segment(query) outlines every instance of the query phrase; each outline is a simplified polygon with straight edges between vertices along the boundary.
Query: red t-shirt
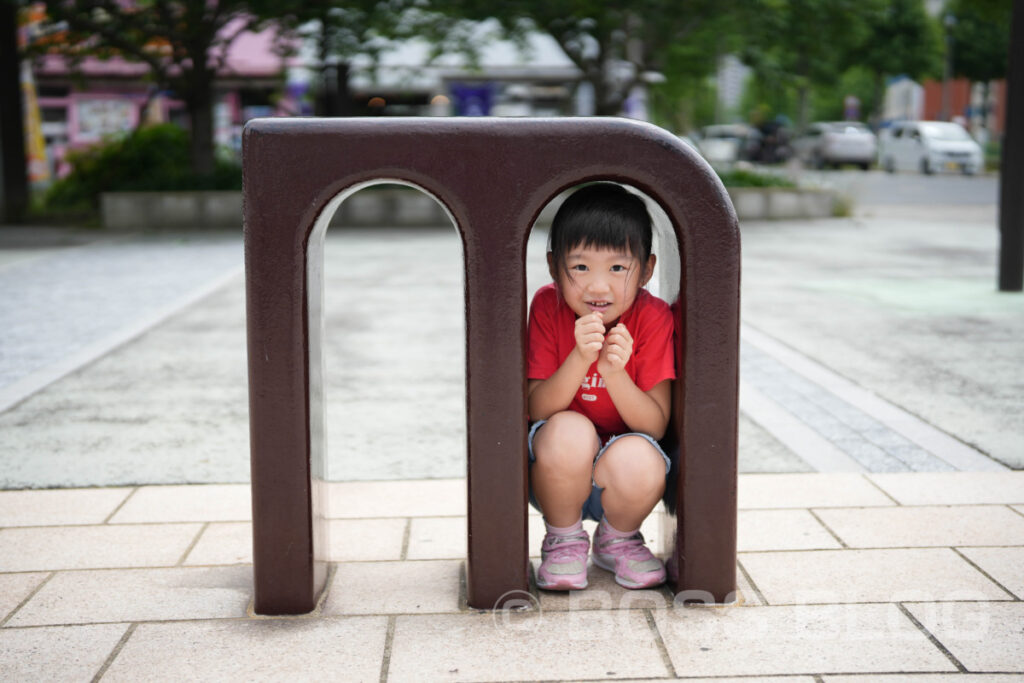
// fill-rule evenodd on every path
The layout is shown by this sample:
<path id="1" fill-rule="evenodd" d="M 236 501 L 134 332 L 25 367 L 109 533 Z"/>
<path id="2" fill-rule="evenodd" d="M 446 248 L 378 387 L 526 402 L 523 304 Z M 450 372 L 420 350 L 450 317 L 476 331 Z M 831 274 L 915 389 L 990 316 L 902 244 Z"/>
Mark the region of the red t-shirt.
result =
<path id="1" fill-rule="evenodd" d="M 633 350 L 625 369 L 636 385 L 645 393 L 664 380 L 675 379 L 675 368 L 673 339 L 674 323 L 669 305 L 641 288 L 634 303 L 618 320 L 626 327 L 633 339 Z M 527 379 L 547 379 L 560 367 L 576 345 L 574 333 L 576 315 L 561 298 L 555 285 L 551 283 L 538 290 L 531 304 L 528 331 Z M 603 441 L 610 436 L 630 431 L 619 415 L 597 370 L 596 360 L 591 366 L 568 409 L 584 415 L 593 422 Z"/>

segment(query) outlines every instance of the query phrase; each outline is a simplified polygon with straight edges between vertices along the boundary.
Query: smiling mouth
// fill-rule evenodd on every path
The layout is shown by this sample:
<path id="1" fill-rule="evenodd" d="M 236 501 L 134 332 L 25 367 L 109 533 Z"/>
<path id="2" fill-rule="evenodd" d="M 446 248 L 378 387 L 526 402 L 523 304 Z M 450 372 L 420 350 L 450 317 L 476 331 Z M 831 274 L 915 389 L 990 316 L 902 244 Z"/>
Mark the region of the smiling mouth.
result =
<path id="1" fill-rule="evenodd" d="M 602 311 L 606 309 L 611 306 L 611 302 L 601 301 L 588 301 L 584 304 L 593 310 L 598 311 Z"/>

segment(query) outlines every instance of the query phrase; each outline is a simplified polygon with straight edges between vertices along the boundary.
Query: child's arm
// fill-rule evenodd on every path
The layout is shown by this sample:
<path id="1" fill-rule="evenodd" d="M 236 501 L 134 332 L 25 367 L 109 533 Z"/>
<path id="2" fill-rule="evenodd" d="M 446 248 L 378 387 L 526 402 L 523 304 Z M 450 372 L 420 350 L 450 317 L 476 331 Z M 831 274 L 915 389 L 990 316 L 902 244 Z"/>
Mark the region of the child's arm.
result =
<path id="1" fill-rule="evenodd" d="M 594 313 L 577 319 L 574 330 L 576 345 L 556 371 L 546 379 L 532 379 L 528 381 L 528 409 L 532 421 L 547 419 L 556 413 L 567 409 L 571 403 L 590 367 L 600 354 L 604 341 L 604 327 L 600 313 Z"/>
<path id="2" fill-rule="evenodd" d="M 639 388 L 625 370 L 626 363 L 632 353 L 633 340 L 625 326 L 619 323 L 608 333 L 598 364 L 598 371 L 604 380 L 609 396 L 623 420 L 630 430 L 647 434 L 657 440 L 663 437 L 668 425 L 671 401 L 671 380 L 664 380 L 645 392 Z"/>

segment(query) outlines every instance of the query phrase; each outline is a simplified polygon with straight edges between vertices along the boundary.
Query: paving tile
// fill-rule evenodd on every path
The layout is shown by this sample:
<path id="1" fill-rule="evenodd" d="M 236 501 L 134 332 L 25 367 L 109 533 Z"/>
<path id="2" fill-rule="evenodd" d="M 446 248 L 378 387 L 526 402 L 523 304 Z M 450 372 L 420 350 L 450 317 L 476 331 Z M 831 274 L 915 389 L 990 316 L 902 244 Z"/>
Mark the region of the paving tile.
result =
<path id="1" fill-rule="evenodd" d="M 328 520 L 329 561 L 357 561 L 400 560 L 406 520 L 395 519 L 344 520 Z M 252 564 L 252 524 L 247 522 L 229 522 L 209 524 L 185 561 L 184 565 Z"/>
<path id="2" fill-rule="evenodd" d="M 411 519 L 409 541 L 406 558 L 410 560 L 433 559 L 464 559 L 467 554 L 467 522 L 465 517 L 429 517 Z"/>
<path id="3" fill-rule="evenodd" d="M 862 676 L 856 675 L 832 675 L 823 677 L 823 683 L 886 683 L 1020 683 L 1021 677 L 1016 674 L 969 674 L 958 673 L 954 674 L 903 674 Z"/>
<path id="4" fill-rule="evenodd" d="M 1024 673 L 1024 602 L 1000 603 L 962 602 L 952 603 L 909 604 L 905 606 L 910 613 L 970 671 L 975 672 Z"/>
<path id="5" fill-rule="evenodd" d="M 737 545 L 739 551 L 831 549 L 843 547 L 807 510 L 743 510 L 738 512 L 738 540 Z"/>
<path id="6" fill-rule="evenodd" d="M 396 619 L 388 677 L 389 682 L 436 680 L 471 681 L 538 680 L 664 677 L 669 674 L 643 611 L 626 610 L 617 612 L 587 611 L 567 612 L 475 613 L 441 616 L 401 616 Z"/>
<path id="7" fill-rule="evenodd" d="M 134 569 L 60 572 L 52 579 L 12 617 L 6 626 L 94 623 L 244 617 L 252 595 L 252 568 L 247 566 Z"/>
<path id="8" fill-rule="evenodd" d="M 1007 471 L 1003 472 L 948 472 L 873 474 L 868 476 L 883 489 L 903 505 L 959 505 L 982 504 L 1015 504 L 1024 503 L 1024 471 Z"/>
<path id="9" fill-rule="evenodd" d="M 328 484 L 329 506 L 329 515 L 334 518 L 457 516 L 466 516 L 467 487 L 465 479 L 435 479 L 437 480 L 350 482 L 332 482 Z"/>
<path id="10" fill-rule="evenodd" d="M 816 683 L 814 676 L 759 676 L 754 679 L 747 677 L 685 678 L 686 683 Z M 642 683 L 638 681 L 625 681 L 621 683 Z M 660 679 L 648 679 L 651 683 Z M 663 679 L 658 682 L 663 683 Z"/>
<path id="11" fill-rule="evenodd" d="M 1013 548 L 960 548 L 959 551 L 1011 592 L 1019 599 L 1024 599 L 1024 548 L 1020 547 Z"/>
<path id="12" fill-rule="evenodd" d="M 112 519 L 112 523 L 235 521 L 251 521 L 251 508 L 250 487 L 246 484 L 212 484 L 208 485 L 189 485 L 145 486 L 140 488 L 117 513 Z"/>
<path id="13" fill-rule="evenodd" d="M 681 608 L 654 611 L 654 616 L 675 670 L 687 676 L 758 676 L 792 674 L 921 671 L 955 671 L 954 666 L 895 605 L 810 605 L 771 607 L 739 607 L 719 609 Z"/>
<path id="14" fill-rule="evenodd" d="M 0 628 L 0 678 L 6 681 L 89 681 L 95 676 L 128 628 L 128 624 L 102 624 L 104 625 L 62 626 L 42 628 Z"/>
<path id="15" fill-rule="evenodd" d="M 0 574 L 0 623 L 37 587 L 49 574 L 44 572 L 41 573 Z"/>
<path id="16" fill-rule="evenodd" d="M 850 547 L 899 547 L 1024 545 L 1024 518 L 1003 506 L 935 506 L 858 509 L 824 509 L 816 511 L 821 520 Z"/>
<path id="17" fill-rule="evenodd" d="M 139 625 L 104 676 L 103 681 L 123 681 L 135 683 L 144 672 L 146 681 L 175 681 L 290 680 L 309 681 L 332 679 L 351 681 L 379 681 L 388 621 L 383 617 L 354 617 L 341 619 L 265 619 L 177 622 Z"/>
<path id="18" fill-rule="evenodd" d="M 33 490 L 17 491 L 0 491 L 0 527 L 35 526 L 90 524 L 101 524 L 110 516 L 131 492 L 132 488 L 91 488 L 86 489 Z"/>
<path id="19" fill-rule="evenodd" d="M 737 573 L 737 588 L 740 592 L 741 604 L 745 606 L 753 606 L 764 605 L 764 603 L 742 570 L 738 566 Z"/>
<path id="20" fill-rule="evenodd" d="M 322 609 L 324 615 L 440 613 L 459 611 L 463 562 L 459 560 L 438 560 L 432 561 L 376 562 L 348 563 L 338 566 Z"/>
<path id="21" fill-rule="evenodd" d="M 177 563 L 201 528 L 200 524 L 161 524 L 153 525 L 12 528 L 0 530 L 0 571 L 4 572 L 154 566 L 173 566 Z"/>
<path id="22" fill-rule="evenodd" d="M 863 475 L 855 473 L 819 473 L 773 474 L 748 474 L 739 476 L 738 495 L 740 509 L 886 506 L 896 504 L 869 482 Z"/>
<path id="23" fill-rule="evenodd" d="M 252 564 L 252 525 L 248 522 L 223 522 L 209 524 L 203 531 L 195 545 L 183 562 L 185 566 L 213 565 Z"/>
<path id="24" fill-rule="evenodd" d="M 790 605 L 836 603 L 971 600 L 1008 600 L 1010 596 L 950 549 L 942 548 L 915 549 L 850 550 L 766 553 L 745 553 L 740 556 L 744 566 L 770 605 Z"/>

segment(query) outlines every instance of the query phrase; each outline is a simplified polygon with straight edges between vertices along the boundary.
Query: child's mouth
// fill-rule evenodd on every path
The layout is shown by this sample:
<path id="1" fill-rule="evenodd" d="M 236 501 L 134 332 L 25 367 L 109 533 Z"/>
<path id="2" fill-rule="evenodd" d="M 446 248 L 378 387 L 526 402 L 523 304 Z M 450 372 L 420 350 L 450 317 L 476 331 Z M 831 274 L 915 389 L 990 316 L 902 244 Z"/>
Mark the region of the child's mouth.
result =
<path id="1" fill-rule="evenodd" d="M 596 311 L 603 311 L 607 309 L 611 304 L 610 302 L 602 301 L 589 301 L 583 303 L 591 309 L 591 310 Z"/>

